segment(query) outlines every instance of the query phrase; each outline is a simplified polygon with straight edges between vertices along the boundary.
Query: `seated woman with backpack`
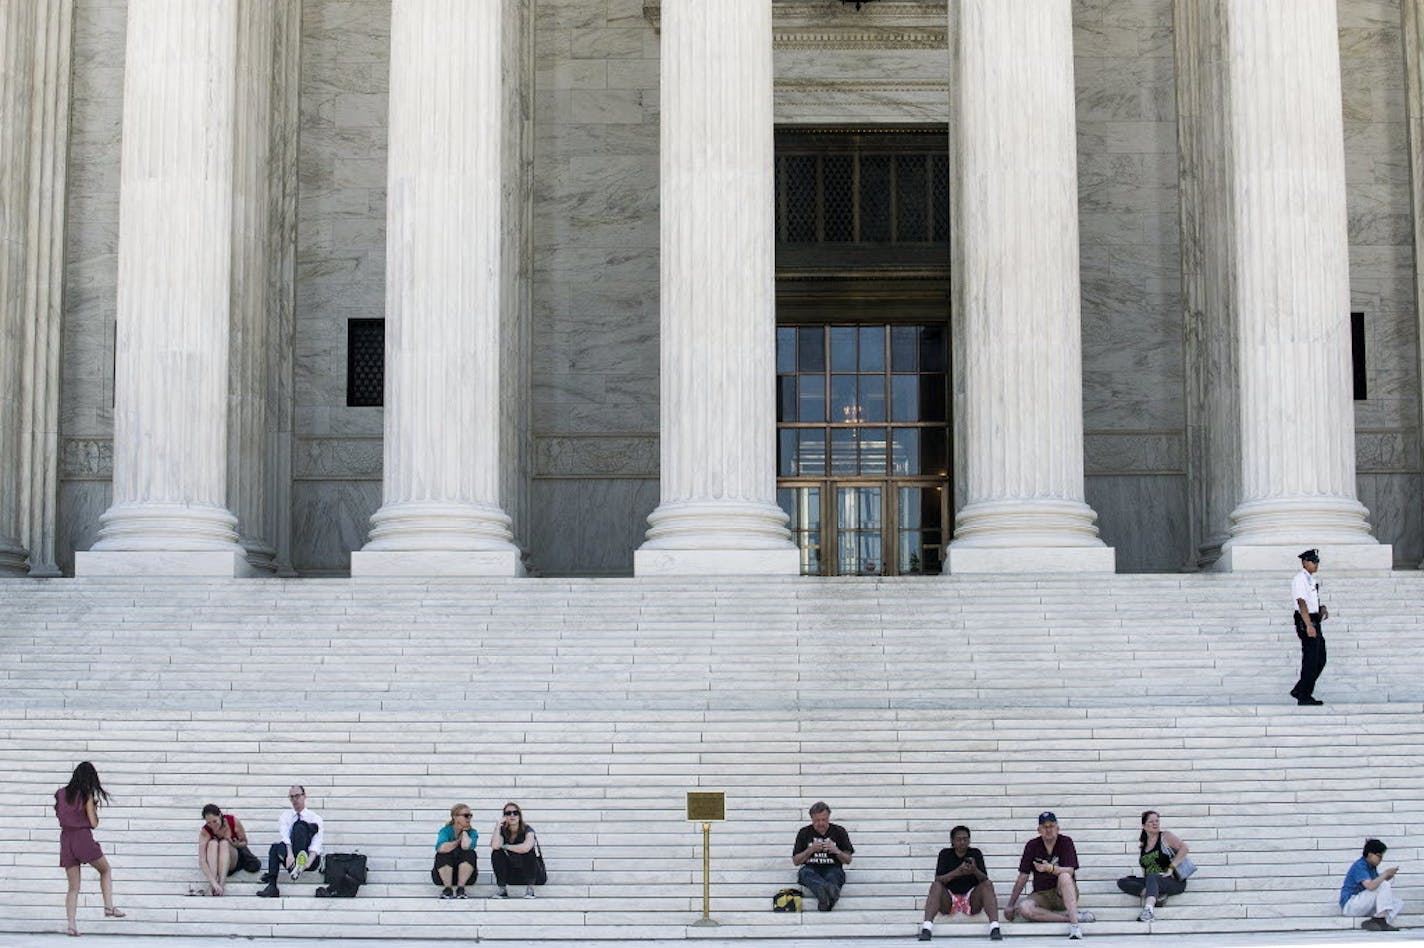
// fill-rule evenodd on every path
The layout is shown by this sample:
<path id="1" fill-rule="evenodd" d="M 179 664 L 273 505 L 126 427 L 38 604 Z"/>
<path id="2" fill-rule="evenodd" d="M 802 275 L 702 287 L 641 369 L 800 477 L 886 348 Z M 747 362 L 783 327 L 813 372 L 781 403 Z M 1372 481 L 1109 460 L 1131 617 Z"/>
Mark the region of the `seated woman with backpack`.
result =
<path id="1" fill-rule="evenodd" d="M 491 841 L 491 860 L 496 877 L 498 898 L 508 898 L 507 885 L 525 883 L 525 898 L 535 898 L 534 886 L 546 884 L 547 876 L 534 829 L 523 821 L 521 807 L 511 801 L 503 807 L 502 819 L 497 825 Z"/>
<path id="2" fill-rule="evenodd" d="M 203 825 L 199 830 L 197 843 L 199 866 L 209 885 L 209 893 L 213 896 L 223 896 L 224 882 L 227 877 L 241 870 L 257 873 L 261 868 L 260 860 L 248 847 L 247 835 L 242 824 L 234 815 L 224 814 L 218 806 L 210 803 L 202 809 Z"/>

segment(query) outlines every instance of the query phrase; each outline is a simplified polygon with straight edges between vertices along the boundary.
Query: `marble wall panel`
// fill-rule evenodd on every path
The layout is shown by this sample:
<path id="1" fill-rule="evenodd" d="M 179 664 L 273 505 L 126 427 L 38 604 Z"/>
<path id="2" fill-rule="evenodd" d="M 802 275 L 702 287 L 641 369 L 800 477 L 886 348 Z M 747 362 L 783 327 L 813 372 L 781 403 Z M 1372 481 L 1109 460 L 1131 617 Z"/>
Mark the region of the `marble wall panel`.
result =
<path id="1" fill-rule="evenodd" d="M 109 481 L 113 476 L 113 444 L 111 438 L 80 437 L 69 437 L 61 440 L 59 446 L 60 478 L 69 481 Z"/>
<path id="2" fill-rule="evenodd" d="M 633 569 L 633 550 L 642 543 L 647 517 L 658 504 L 658 480 L 622 477 L 615 479 L 576 479 L 536 478 L 533 483 L 532 570 L 542 575 L 629 575 Z"/>
<path id="3" fill-rule="evenodd" d="M 123 0 L 76 0 L 74 5 L 71 74 L 70 135 L 67 176 L 63 319 L 61 332 L 60 411 L 61 460 L 56 554 L 61 570 L 72 574 L 74 549 L 87 549 L 97 535 L 97 517 L 110 505 L 109 468 L 100 458 L 112 432 L 112 417 L 122 103 L 127 3 Z M 75 454 L 71 438 L 90 444 L 91 450 Z M 92 454 L 96 466 L 73 463 Z"/>
<path id="4" fill-rule="evenodd" d="M 99 530 L 99 518 L 112 504 L 112 489 L 110 480 L 61 480 L 59 488 L 59 509 L 61 514 L 56 552 L 57 566 L 66 575 L 74 575 L 74 554 L 76 550 L 89 550 L 97 538 Z"/>
<path id="5" fill-rule="evenodd" d="M 74 9 L 69 164 L 67 183 L 65 282 L 61 380 L 61 428 L 63 436 L 107 437 L 112 431 L 113 358 L 118 236 L 118 207 L 126 6 L 125 0 L 76 0 Z"/>
<path id="6" fill-rule="evenodd" d="M 642 436 L 545 436 L 536 440 L 534 456 L 534 474 L 539 477 L 570 479 L 584 477 L 604 478 L 619 476 L 641 478 L 655 478 L 659 476 L 659 439 L 655 433 Z"/>
<path id="7" fill-rule="evenodd" d="M 1418 472 L 1420 452 L 1421 448 L 1417 432 L 1412 430 L 1382 430 L 1356 429 L 1357 473 L 1361 475 L 1373 475 L 1391 473 L 1409 474 Z"/>
<path id="8" fill-rule="evenodd" d="M 383 462 L 382 441 L 381 437 L 301 437 L 295 441 L 293 464 L 293 477 L 299 480 L 381 480 Z"/>
<path id="9" fill-rule="evenodd" d="M 1135 0 L 1119 3 L 1074 0 L 1075 79 L 1077 87 L 1078 155 L 1085 427 L 1089 430 L 1124 434 L 1147 431 L 1180 432 L 1184 422 L 1175 103 L 1171 0 Z M 1110 458 L 1087 452 L 1087 474 L 1104 473 Z M 1137 569 L 1130 552 L 1118 551 L 1120 569 Z"/>
<path id="10" fill-rule="evenodd" d="M 556 0 L 535 5 L 535 73 L 533 254 L 532 425 L 536 467 L 552 464 L 561 471 L 577 438 L 644 437 L 658 428 L 658 38 L 640 3 Z M 543 546 L 550 534 L 537 526 L 542 514 L 536 512 L 531 553 L 541 569 L 554 560 L 575 571 L 606 572 L 612 557 L 631 569 L 631 551 L 641 539 L 644 512 L 632 527 L 603 533 L 628 544 L 619 554 L 591 553 L 587 569 L 572 566 L 582 554 L 565 547 L 550 561 Z M 596 453 L 599 475 L 636 476 L 646 466 L 625 452 Z M 537 512 L 545 489 L 536 482 L 532 506 Z"/>
<path id="11" fill-rule="evenodd" d="M 1104 542 L 1116 550 L 1119 572 L 1179 571 L 1189 555 L 1189 544 L 1186 481 L 1183 475 L 1089 475 L 1085 479 L 1085 493 L 1088 504 L 1098 513 L 1100 534 Z"/>
<path id="12" fill-rule="evenodd" d="M 300 575 L 349 574 L 351 551 L 361 548 L 365 541 L 371 515 L 381 506 L 381 480 L 298 480 L 293 485 L 292 500 L 293 533 L 292 558 L 294 567 Z"/>
<path id="13" fill-rule="evenodd" d="M 898 39 L 881 40 L 891 48 L 878 48 L 875 41 L 802 43 L 803 49 L 779 40 L 775 54 L 774 116 L 778 123 L 811 125 L 947 123 L 948 119 L 949 87 L 949 56 L 942 36 L 938 46 L 927 48 L 892 48 Z M 873 7 L 862 12 L 874 15 Z"/>
<path id="14" fill-rule="evenodd" d="M 1360 473 L 1357 478 L 1358 499 L 1370 510 L 1370 521 L 1375 536 L 1382 543 L 1392 544 L 1395 568 L 1415 569 L 1424 555 L 1424 510 L 1419 501 L 1424 485 L 1424 478 L 1417 472 L 1404 474 L 1396 473 L 1382 474 Z"/>
<path id="15" fill-rule="evenodd" d="M 1099 517 L 1100 535 L 1116 550 L 1119 571 L 1172 570 L 1184 563 L 1187 533 L 1184 467 L 1183 348 L 1172 0 L 1074 0 L 1074 33 L 1079 192 L 1086 495 Z"/>
<path id="16" fill-rule="evenodd" d="M 1412 266 L 1413 236 L 1403 42 L 1399 0 L 1344 0 L 1339 5 L 1340 45 L 1344 107 L 1348 221 L 1351 249 L 1351 309 L 1364 313 L 1368 399 L 1355 402 L 1358 486 L 1361 500 L 1369 509 L 1377 538 L 1395 546 L 1396 563 L 1417 566 L 1424 543 L 1420 520 L 1421 468 L 1418 327 Z"/>
<path id="17" fill-rule="evenodd" d="M 646 364 L 647 359 L 658 360 L 657 314 L 646 312 L 640 301 L 624 310 L 616 309 L 616 300 L 620 295 L 616 289 L 610 293 L 574 291 L 574 301 L 587 310 L 578 316 L 576 325 L 541 347 L 534 360 L 536 373 L 551 375 L 606 373 L 626 364 Z M 629 292 L 639 292 L 638 288 L 631 288 Z M 564 317 L 572 322 L 575 317 Z"/>
<path id="18" fill-rule="evenodd" d="M 1184 435 L 1181 431 L 1159 432 L 1099 432 L 1090 430 L 1085 432 L 1085 466 L 1087 470 L 1102 475 L 1119 475 L 1133 473 L 1183 475 L 1185 468 L 1185 446 Z"/>
<path id="19" fill-rule="evenodd" d="M 381 434 L 382 416 L 380 409 L 346 407 L 346 320 L 353 318 L 379 318 L 384 314 L 386 133 L 390 0 L 305 0 L 303 7 L 300 105 L 301 111 L 296 279 L 297 314 L 294 344 L 294 382 L 297 435 Z"/>

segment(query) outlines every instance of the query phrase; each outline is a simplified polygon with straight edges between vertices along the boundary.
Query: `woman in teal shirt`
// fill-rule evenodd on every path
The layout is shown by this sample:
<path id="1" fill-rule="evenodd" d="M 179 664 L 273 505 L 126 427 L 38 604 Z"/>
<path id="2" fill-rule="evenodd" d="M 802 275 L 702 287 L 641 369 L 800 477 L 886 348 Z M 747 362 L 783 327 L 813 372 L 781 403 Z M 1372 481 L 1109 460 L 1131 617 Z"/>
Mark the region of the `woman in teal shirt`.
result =
<path id="1" fill-rule="evenodd" d="M 478 832 L 471 826 L 472 812 L 465 804 L 457 804 L 451 808 L 451 821 L 441 828 L 435 844 L 435 859 L 431 874 L 433 883 L 442 887 L 440 899 L 467 899 L 466 886 L 478 878 L 478 863 L 477 852 Z"/>

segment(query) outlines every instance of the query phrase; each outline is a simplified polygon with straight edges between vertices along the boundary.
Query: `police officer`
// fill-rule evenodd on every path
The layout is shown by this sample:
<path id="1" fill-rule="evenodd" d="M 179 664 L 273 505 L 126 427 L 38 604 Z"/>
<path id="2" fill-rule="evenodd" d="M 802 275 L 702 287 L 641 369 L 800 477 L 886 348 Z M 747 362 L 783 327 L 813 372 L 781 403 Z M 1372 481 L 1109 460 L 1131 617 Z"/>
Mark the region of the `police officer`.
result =
<path id="1" fill-rule="evenodd" d="M 1328 611 L 1319 604 L 1319 586 L 1314 577 L 1319 565 L 1318 550 L 1310 549 L 1298 555 L 1303 567 L 1292 581 L 1293 619 L 1296 632 L 1301 644 L 1301 668 L 1299 680 L 1289 693 L 1303 706 L 1316 706 L 1324 703 L 1312 695 L 1315 685 L 1326 664 L 1326 646 L 1321 624 L 1328 616 Z"/>

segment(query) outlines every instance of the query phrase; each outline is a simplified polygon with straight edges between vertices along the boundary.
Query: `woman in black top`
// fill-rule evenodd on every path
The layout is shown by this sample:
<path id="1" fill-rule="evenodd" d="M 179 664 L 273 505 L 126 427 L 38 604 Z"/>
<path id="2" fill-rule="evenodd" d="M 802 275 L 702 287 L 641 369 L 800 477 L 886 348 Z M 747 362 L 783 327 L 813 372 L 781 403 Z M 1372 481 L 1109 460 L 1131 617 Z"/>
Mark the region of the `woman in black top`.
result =
<path id="1" fill-rule="evenodd" d="M 508 898 L 507 885 L 525 883 L 525 898 L 535 898 L 534 886 L 544 884 L 546 880 L 537 838 L 533 828 L 523 821 L 522 812 L 518 804 L 511 802 L 504 805 L 501 821 L 497 825 L 491 839 L 491 859 L 498 887 L 496 897 Z"/>
<path id="2" fill-rule="evenodd" d="M 1154 909 L 1159 903 L 1165 903 L 1167 896 L 1180 894 L 1186 890 L 1186 881 L 1177 870 L 1188 853 L 1189 846 L 1175 834 L 1160 829 L 1160 815 L 1154 810 L 1143 811 L 1141 818 L 1142 828 L 1139 839 L 1139 862 L 1143 870 L 1144 876 L 1128 876 L 1118 880 L 1119 889 L 1130 895 L 1142 898 L 1142 909 L 1138 921 L 1149 922 L 1154 919 Z"/>

